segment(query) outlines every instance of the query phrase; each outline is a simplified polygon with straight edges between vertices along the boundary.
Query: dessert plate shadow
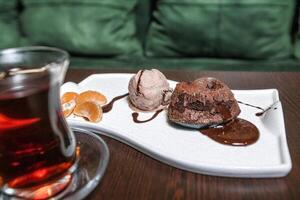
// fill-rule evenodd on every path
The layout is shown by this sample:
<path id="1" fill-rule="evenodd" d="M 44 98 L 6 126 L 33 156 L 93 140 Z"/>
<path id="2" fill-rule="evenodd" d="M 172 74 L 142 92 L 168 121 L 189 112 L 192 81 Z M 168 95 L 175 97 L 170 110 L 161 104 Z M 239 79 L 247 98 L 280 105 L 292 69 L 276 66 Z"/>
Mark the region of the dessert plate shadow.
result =
<path id="1" fill-rule="evenodd" d="M 197 173 L 218 176 L 254 178 L 255 177 L 265 178 L 270 177 L 282 177 L 286 175 L 290 172 L 292 164 L 287 144 L 284 122 L 282 106 L 279 100 L 279 95 L 277 89 L 267 89 L 265 90 L 233 90 L 236 99 L 242 102 L 259 106 L 265 108 L 278 101 L 275 105 L 276 109 L 271 109 L 263 115 L 259 117 L 254 114 L 260 111 L 255 108 L 240 104 L 241 112 L 239 117 L 247 120 L 256 125 L 260 132 L 260 136 L 257 142 L 251 145 L 238 147 L 234 146 L 220 144 L 212 140 L 195 129 L 186 128 L 173 124 L 168 121 L 166 111 L 161 112 L 155 119 L 149 122 L 139 124 L 134 122 L 132 118 L 132 111 L 128 104 L 128 99 L 124 98 L 115 102 L 112 110 L 108 113 L 104 113 L 102 121 L 98 123 L 92 123 L 75 116 L 71 116 L 67 118 L 67 122 L 72 126 L 92 131 L 96 133 L 108 136 L 126 144 L 166 164 L 185 170 Z M 80 92 L 88 90 L 94 90 L 103 93 L 109 101 L 113 98 L 128 92 L 128 82 L 133 74 L 95 74 L 88 77 L 78 84 L 71 82 L 65 83 L 61 88 L 61 94 L 70 91 Z M 141 120 L 150 118 L 154 113 L 140 113 L 139 117 Z M 177 83 L 173 81 L 168 81 L 173 89 Z"/>

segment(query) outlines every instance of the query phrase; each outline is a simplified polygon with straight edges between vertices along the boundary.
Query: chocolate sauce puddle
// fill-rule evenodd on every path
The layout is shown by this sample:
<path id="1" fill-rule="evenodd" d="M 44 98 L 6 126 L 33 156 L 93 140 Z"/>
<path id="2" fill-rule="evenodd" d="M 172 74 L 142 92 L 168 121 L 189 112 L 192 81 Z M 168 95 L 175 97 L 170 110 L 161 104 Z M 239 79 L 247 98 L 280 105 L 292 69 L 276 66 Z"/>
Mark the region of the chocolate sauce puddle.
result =
<path id="1" fill-rule="evenodd" d="M 123 98 L 124 98 L 130 94 L 128 93 L 126 93 L 126 94 L 114 97 L 110 102 L 102 107 L 103 114 L 104 113 L 106 113 L 112 110 L 114 102 Z"/>
<path id="2" fill-rule="evenodd" d="M 228 145 L 237 146 L 244 146 L 249 145 L 254 143 L 258 140 L 259 136 L 259 131 L 255 125 L 248 121 L 243 119 L 237 118 L 228 122 L 228 123 L 216 126 L 209 127 L 205 129 L 200 129 L 200 132 L 205 135 L 217 142 Z"/>
<path id="3" fill-rule="evenodd" d="M 139 114 L 138 112 L 134 112 L 132 113 L 133 121 L 136 123 L 143 123 L 148 122 L 152 120 L 156 117 L 159 116 L 157 115 L 163 111 L 163 109 L 159 109 L 161 110 L 157 110 L 151 118 L 146 120 L 139 120 L 138 118 Z"/>
<path id="4" fill-rule="evenodd" d="M 261 116 L 265 113 L 273 108 L 275 111 L 277 108 L 273 106 L 279 102 L 277 101 L 273 104 L 267 108 L 265 109 L 262 108 L 258 106 L 256 106 L 246 103 L 240 101 L 236 101 L 239 103 L 250 107 L 256 108 L 260 110 L 262 110 L 262 111 L 255 114 L 257 116 Z"/>

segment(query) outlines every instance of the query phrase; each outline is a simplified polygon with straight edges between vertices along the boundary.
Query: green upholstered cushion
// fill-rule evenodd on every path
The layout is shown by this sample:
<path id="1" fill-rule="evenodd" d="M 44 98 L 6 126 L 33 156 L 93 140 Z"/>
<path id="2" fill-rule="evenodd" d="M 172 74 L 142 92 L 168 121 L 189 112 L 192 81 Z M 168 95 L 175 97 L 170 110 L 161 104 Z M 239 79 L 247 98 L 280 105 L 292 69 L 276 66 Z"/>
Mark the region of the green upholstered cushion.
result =
<path id="1" fill-rule="evenodd" d="M 154 14 L 154 20 L 150 27 L 146 49 L 146 55 L 154 57 L 191 57 L 228 57 L 233 58 L 256 59 L 288 58 L 292 56 L 293 50 L 290 33 L 294 11 L 294 0 L 158 0 Z"/>
<path id="2" fill-rule="evenodd" d="M 138 0 L 138 2 L 136 10 L 136 16 L 137 32 L 137 36 L 139 39 L 141 44 L 144 45 L 144 41 L 145 42 L 148 29 L 149 25 L 151 21 L 152 11 L 152 0 Z"/>
<path id="3" fill-rule="evenodd" d="M 297 42 L 296 40 L 295 51 L 295 57 L 298 59 L 300 59 L 300 40 L 299 38 Z"/>
<path id="4" fill-rule="evenodd" d="M 18 46 L 20 41 L 20 37 L 18 24 L 17 15 L 17 0 L 0 0 L 0 49 L 1 49 Z"/>
<path id="5" fill-rule="evenodd" d="M 126 4 L 123 0 L 23 0 L 24 8 L 21 18 L 23 28 L 26 36 L 32 44 L 54 46 L 65 49 L 72 53 L 84 55 L 113 56 L 132 56 L 142 54 L 140 44 L 137 39 L 136 32 L 135 11 L 137 0 L 126 0 Z"/>
<path id="6" fill-rule="evenodd" d="M 104 69 L 115 70 L 115 72 L 119 72 L 124 69 L 132 69 L 136 70 L 140 68 L 144 69 L 149 68 L 165 69 L 171 70 L 178 69 L 186 71 L 192 70 L 199 71 L 204 70 L 239 71 L 300 71 L 300 64 L 299 60 L 293 59 L 269 60 L 248 60 L 216 58 L 144 58 L 146 57 L 140 58 L 100 58 L 92 57 L 94 58 L 80 57 L 72 57 L 70 66 L 71 68 L 90 69 Z"/>
<path id="7" fill-rule="evenodd" d="M 295 19 L 296 17 L 295 22 L 295 27 L 297 27 L 295 39 L 295 57 L 298 59 L 300 59 L 300 0 L 298 0 L 297 5 Z"/>

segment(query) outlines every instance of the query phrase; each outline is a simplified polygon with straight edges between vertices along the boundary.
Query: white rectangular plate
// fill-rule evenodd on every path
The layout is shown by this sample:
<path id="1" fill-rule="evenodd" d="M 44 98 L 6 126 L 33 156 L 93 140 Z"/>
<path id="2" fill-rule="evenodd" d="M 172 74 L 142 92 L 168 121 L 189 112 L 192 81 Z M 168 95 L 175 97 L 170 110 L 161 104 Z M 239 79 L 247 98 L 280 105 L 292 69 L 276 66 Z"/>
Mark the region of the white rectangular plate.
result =
<path id="1" fill-rule="evenodd" d="M 131 114 L 133 113 L 128 104 L 128 100 L 125 98 L 114 103 L 113 111 L 105 113 L 102 120 L 98 123 L 92 123 L 78 117 L 72 116 L 68 117 L 67 121 L 69 125 L 87 129 L 99 134 L 102 134 L 116 139 L 131 146 L 148 155 L 162 162 L 178 168 L 198 173 L 218 176 L 239 177 L 281 177 L 287 175 L 291 168 L 291 161 L 286 139 L 282 106 L 280 102 L 276 104 L 276 110 L 272 109 L 264 115 L 260 117 L 255 116 L 257 109 L 244 105 L 240 105 L 241 113 L 239 117 L 248 120 L 257 126 L 260 132 L 260 136 L 257 142 L 251 145 L 239 147 L 220 144 L 201 134 L 198 130 L 192 129 L 180 128 L 177 126 L 172 126 L 168 121 L 165 110 L 156 118 L 150 122 L 138 124 L 133 122 Z M 96 74 L 88 77 L 80 83 L 76 84 L 71 82 L 65 83 L 61 88 L 61 94 L 70 91 L 80 92 L 88 90 L 94 90 L 102 93 L 110 100 L 114 97 L 128 92 L 127 86 L 132 74 Z M 262 107 L 267 107 L 279 100 L 278 90 L 274 89 L 267 89 L 265 90 L 235 90 L 233 92 L 237 100 Z M 139 118 L 146 119 L 153 115 L 153 113 L 141 113 Z M 177 83 L 173 81 L 169 81 L 173 89 Z"/>

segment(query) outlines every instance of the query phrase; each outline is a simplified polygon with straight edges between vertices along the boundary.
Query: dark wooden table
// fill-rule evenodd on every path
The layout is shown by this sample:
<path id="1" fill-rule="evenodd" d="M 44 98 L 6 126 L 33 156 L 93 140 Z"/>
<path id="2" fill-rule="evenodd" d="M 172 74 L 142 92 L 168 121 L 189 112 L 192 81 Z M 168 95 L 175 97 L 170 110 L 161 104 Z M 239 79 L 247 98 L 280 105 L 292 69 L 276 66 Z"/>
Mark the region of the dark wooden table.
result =
<path id="1" fill-rule="evenodd" d="M 220 79 L 227 83 L 233 89 L 255 89 L 278 88 L 283 106 L 288 144 L 293 164 L 292 170 L 285 178 L 259 179 L 246 179 L 217 177 L 198 174 L 185 171 L 169 166 L 151 158 L 128 146 L 108 137 L 103 137 L 109 147 L 111 155 L 107 170 L 101 182 L 91 194 L 85 199 L 92 200 L 106 200 L 123 199 L 134 200 L 151 199 L 155 200 L 166 199 L 231 199 L 300 199 L 300 87 L 300 73 L 283 72 L 270 72 L 266 73 L 258 72 L 202 72 L 193 71 L 189 72 L 181 71 L 163 71 L 167 78 L 178 81 L 185 80 L 193 80 L 199 77 L 208 76 L 212 76 Z M 79 82 L 89 75 L 94 73 L 121 72 L 135 72 L 137 71 L 103 70 L 69 70 L 65 80 Z"/>

